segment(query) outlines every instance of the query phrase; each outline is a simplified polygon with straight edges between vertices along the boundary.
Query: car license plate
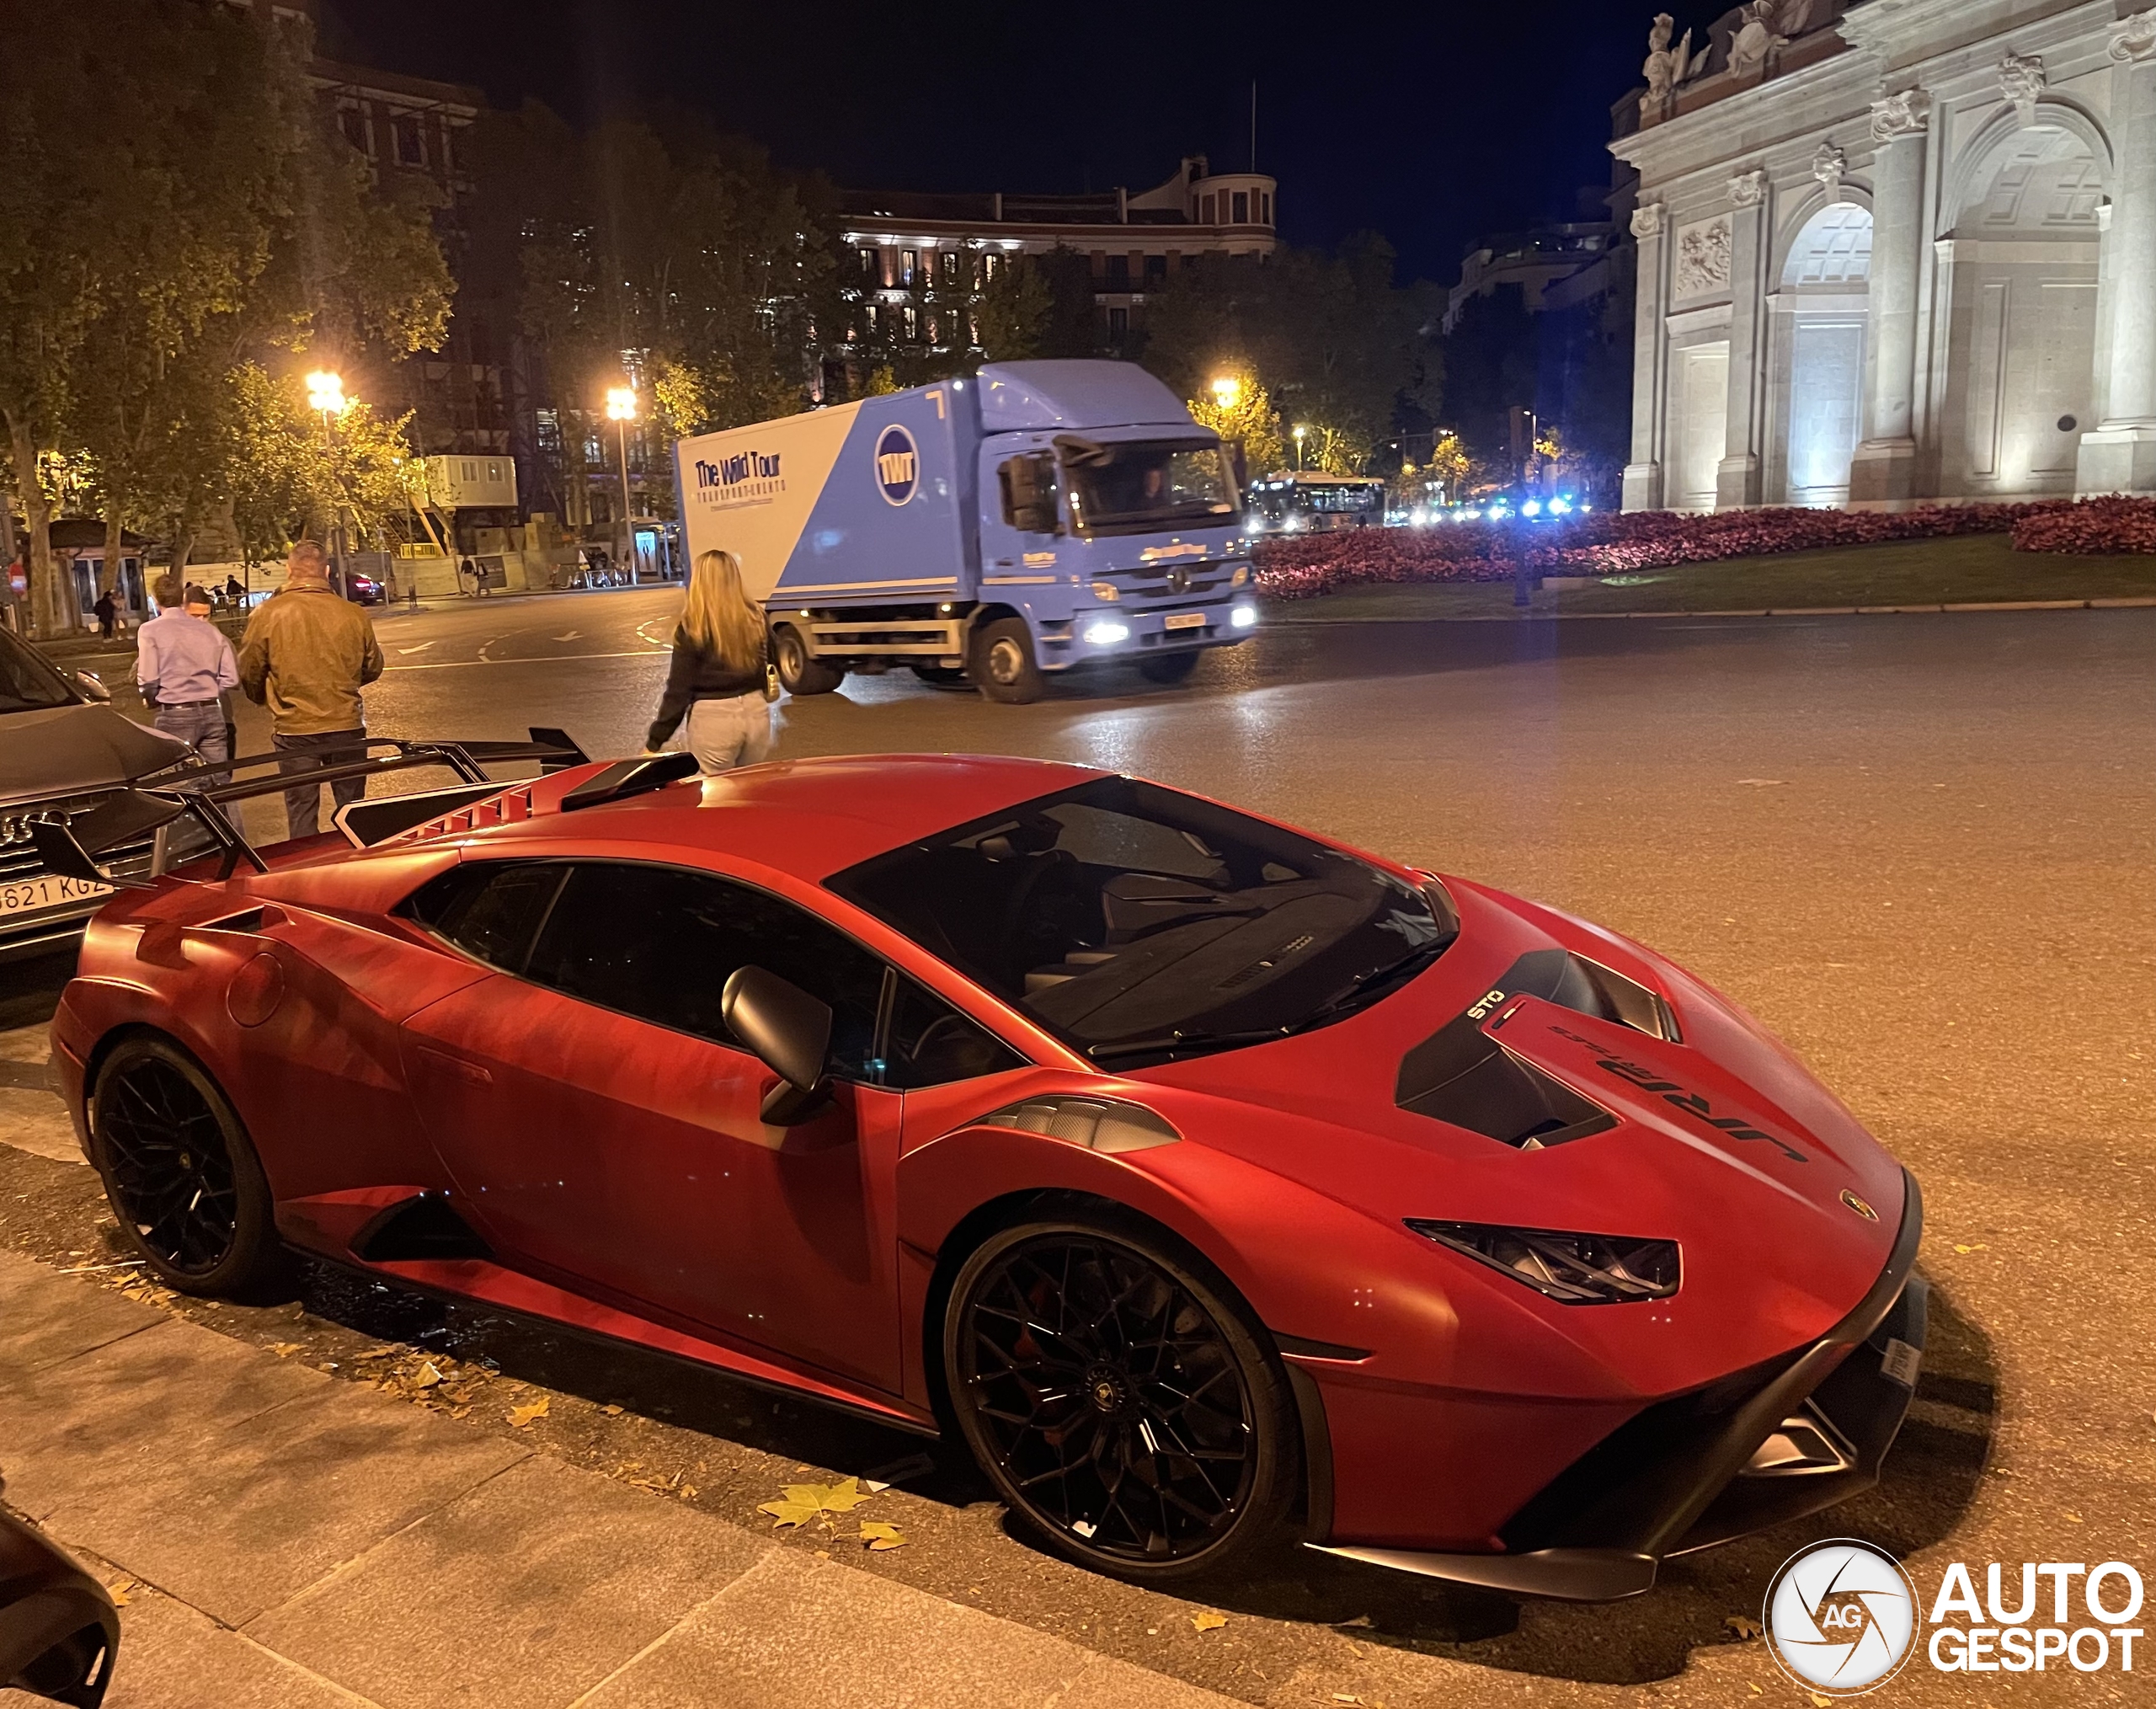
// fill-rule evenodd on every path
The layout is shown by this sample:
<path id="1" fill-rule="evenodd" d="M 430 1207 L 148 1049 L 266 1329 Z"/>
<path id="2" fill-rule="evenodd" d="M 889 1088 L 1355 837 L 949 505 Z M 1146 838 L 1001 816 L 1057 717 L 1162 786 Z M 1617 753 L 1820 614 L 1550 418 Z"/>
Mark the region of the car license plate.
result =
<path id="1" fill-rule="evenodd" d="M 1171 631 L 1204 627 L 1208 621 L 1207 614 L 1200 612 L 1169 614 L 1164 620 L 1164 628 Z"/>
<path id="2" fill-rule="evenodd" d="M 77 904 L 112 894 L 112 886 L 69 878 L 46 875 L 0 885 L 0 919 L 35 913 Z"/>

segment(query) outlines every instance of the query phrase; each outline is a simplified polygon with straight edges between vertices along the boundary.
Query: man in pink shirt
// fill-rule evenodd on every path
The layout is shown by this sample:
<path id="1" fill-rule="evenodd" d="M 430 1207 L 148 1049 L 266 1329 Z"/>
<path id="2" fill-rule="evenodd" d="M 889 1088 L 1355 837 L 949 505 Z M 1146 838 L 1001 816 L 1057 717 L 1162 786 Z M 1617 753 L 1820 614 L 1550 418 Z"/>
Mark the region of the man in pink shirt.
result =
<path id="1" fill-rule="evenodd" d="M 239 674 L 234 650 L 224 633 L 207 619 L 213 603 L 206 590 L 167 575 L 155 587 L 160 614 L 144 623 L 139 633 L 136 681 L 146 702 L 153 708 L 155 727 L 190 743 L 201 757 L 218 765 L 232 760 L 221 696 L 238 686 Z"/>

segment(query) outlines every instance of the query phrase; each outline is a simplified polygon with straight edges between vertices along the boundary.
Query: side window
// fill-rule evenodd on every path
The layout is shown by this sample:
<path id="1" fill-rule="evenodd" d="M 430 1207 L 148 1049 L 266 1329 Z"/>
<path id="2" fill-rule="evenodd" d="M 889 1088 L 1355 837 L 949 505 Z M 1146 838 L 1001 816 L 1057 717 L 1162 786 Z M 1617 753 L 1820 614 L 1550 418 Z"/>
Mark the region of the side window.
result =
<path id="1" fill-rule="evenodd" d="M 971 1020 L 904 975 L 899 975 L 884 1064 L 883 1084 L 898 1088 L 918 1088 L 983 1076 L 1025 1065 L 1024 1059 Z"/>
<path id="2" fill-rule="evenodd" d="M 1044 453 L 1029 453 L 1006 459 L 997 468 L 1004 521 L 1011 526 L 1030 532 L 1050 534 L 1059 532 L 1056 472 L 1054 459 Z"/>
<path id="3" fill-rule="evenodd" d="M 430 881 L 403 905 L 403 911 L 435 934 L 479 960 L 511 973 L 521 972 L 533 939 L 569 869 L 559 863 L 482 862 L 459 866 Z"/>
<path id="4" fill-rule="evenodd" d="M 527 977 L 582 1000 L 718 1043 L 735 1044 L 721 1017 L 721 995 L 728 976 L 743 965 L 757 965 L 800 986 L 833 1007 L 833 1072 L 849 1078 L 868 1078 L 883 971 L 881 961 L 810 914 L 779 899 L 711 875 L 656 866 L 594 863 L 576 865 L 550 914 L 525 970 Z"/>

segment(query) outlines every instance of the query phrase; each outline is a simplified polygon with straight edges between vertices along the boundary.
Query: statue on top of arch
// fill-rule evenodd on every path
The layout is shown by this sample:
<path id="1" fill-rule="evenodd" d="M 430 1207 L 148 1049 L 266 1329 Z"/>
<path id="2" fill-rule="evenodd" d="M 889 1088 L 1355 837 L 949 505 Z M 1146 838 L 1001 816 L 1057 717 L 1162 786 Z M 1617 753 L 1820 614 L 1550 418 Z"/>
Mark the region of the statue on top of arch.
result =
<path id="1" fill-rule="evenodd" d="M 1674 19 L 1666 13 L 1656 15 L 1650 34 L 1649 53 L 1642 68 L 1648 86 L 1639 104 L 1643 120 L 1658 115 L 1669 106 L 1677 88 L 1704 70 L 1709 50 L 1703 48 L 1695 56 L 1691 51 L 1692 32 L 1689 28 L 1673 50 Z"/>

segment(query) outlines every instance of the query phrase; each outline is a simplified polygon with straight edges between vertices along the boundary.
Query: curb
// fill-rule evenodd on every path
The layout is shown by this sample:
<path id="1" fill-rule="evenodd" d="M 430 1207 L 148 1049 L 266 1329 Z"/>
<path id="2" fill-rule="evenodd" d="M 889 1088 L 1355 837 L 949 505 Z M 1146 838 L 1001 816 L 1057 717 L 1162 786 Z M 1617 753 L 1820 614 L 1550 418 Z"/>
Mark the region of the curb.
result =
<path id="1" fill-rule="evenodd" d="M 1272 623 L 1500 622 L 1545 620 L 1619 621 L 1687 618 L 1747 618 L 2041 612 L 2156 608 L 2156 595 L 2068 600 L 1848 606 L 1597 612 L 1570 612 L 1550 610 L 1406 617 L 1301 618 L 1285 613 L 1270 619 Z"/>

